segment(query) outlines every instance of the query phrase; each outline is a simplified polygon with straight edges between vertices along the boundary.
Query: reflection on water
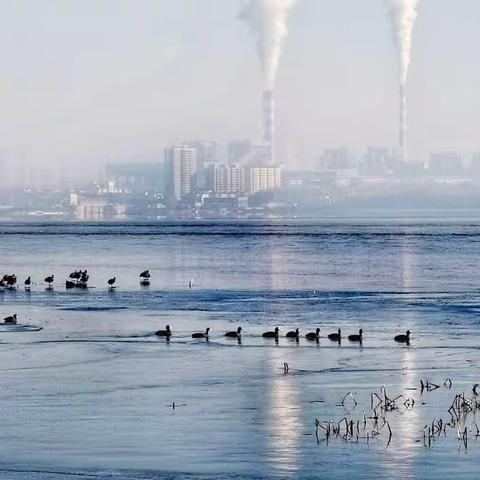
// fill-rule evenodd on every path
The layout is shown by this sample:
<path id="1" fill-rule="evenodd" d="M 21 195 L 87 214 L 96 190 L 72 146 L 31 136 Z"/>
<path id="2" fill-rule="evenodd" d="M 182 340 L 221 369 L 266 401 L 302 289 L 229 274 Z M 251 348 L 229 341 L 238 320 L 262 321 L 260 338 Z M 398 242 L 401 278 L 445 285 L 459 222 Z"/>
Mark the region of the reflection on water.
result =
<path id="1" fill-rule="evenodd" d="M 392 428 L 396 440 L 394 445 L 387 450 L 388 461 L 383 464 L 386 476 L 392 478 L 399 474 L 399 466 L 401 466 L 401 476 L 406 477 L 413 477 L 417 455 L 421 452 L 416 441 L 423 428 L 420 408 L 416 407 L 406 411 L 401 409 L 396 416 L 392 418 Z M 415 393 L 411 389 L 416 387 L 419 382 L 418 372 L 414 367 L 417 362 L 417 351 L 411 347 L 404 347 L 401 358 L 401 367 L 405 369 L 399 380 L 398 391 L 388 393 L 395 396 L 402 394 L 408 397 Z M 417 259 L 415 252 L 404 237 L 401 248 L 401 266 L 402 284 L 404 292 L 410 292 L 416 288 L 415 283 L 416 279 L 414 270 Z M 402 318 L 404 330 L 409 329 L 415 332 L 417 328 L 417 320 L 415 312 L 408 308 Z"/>
<path id="2" fill-rule="evenodd" d="M 298 470 L 301 426 L 299 414 L 298 393 L 298 386 L 295 385 L 293 376 L 279 373 L 280 360 L 277 351 L 272 351 L 268 363 L 270 372 L 267 407 L 267 417 L 266 426 L 269 445 L 266 449 L 269 463 L 271 467 L 271 473 L 285 475 L 294 475 Z M 266 256 L 268 267 L 266 271 L 269 278 L 270 288 L 275 291 L 283 284 L 284 257 L 278 255 L 275 246 L 278 241 L 274 236 L 267 240 L 263 254 Z M 282 313 L 274 304 L 270 307 L 272 318 L 279 317 Z"/>
<path id="3" fill-rule="evenodd" d="M 142 468 L 160 473 L 132 474 L 132 478 L 197 478 L 169 472 L 216 473 L 216 479 L 237 478 L 245 472 L 270 478 L 415 478 L 424 465 L 434 468 L 421 478 L 443 478 L 448 472 L 478 471 L 480 443 L 473 443 L 464 467 L 458 463 L 456 434 L 441 439 L 428 451 L 421 444 L 423 425 L 446 413 L 454 393 L 440 389 L 424 398 L 409 389 L 428 375 L 438 383 L 451 376 L 457 389 L 470 390 L 478 375 L 478 272 L 480 268 L 480 226 L 469 227 L 472 239 L 451 234 L 457 227 L 426 226 L 406 229 L 400 226 L 245 226 L 191 228 L 173 227 L 176 233 L 160 236 L 160 227 L 152 226 L 139 236 L 137 227 L 117 227 L 127 235 L 103 233 L 91 236 L 81 234 L 95 227 L 71 226 L 73 232 L 55 236 L 9 235 L 9 253 L 2 258 L 4 272 L 16 272 L 22 279 L 29 275 L 40 282 L 29 291 L 4 291 L 0 296 L 0 307 L 5 317 L 17 311 L 21 319 L 44 327 L 40 332 L 0 332 L 2 371 L 0 409 L 4 412 L 0 461 L 7 469 L 19 464 L 26 473 L 21 480 L 31 480 L 30 466 L 40 464 L 55 472 L 63 466 L 73 472 L 78 465 L 94 469 Z M 366 398 L 351 415 L 358 416 L 370 406 L 368 395 L 385 383 L 388 395 L 415 395 L 417 402 L 413 410 L 388 413 L 394 436 L 390 447 L 385 450 L 386 433 L 368 445 L 347 443 L 340 438 L 320 446 L 314 440 L 314 418 L 339 420 L 345 413 L 338 404 L 353 384 L 357 399 Z M 368 334 L 363 348 L 344 342 L 339 346 L 322 337 L 319 345 L 307 342 L 302 335 L 322 326 L 322 336 L 339 328 L 355 334 L 362 325 Z M 92 289 L 84 292 L 66 292 L 62 284 L 66 274 L 79 267 L 92 269 Z M 277 346 L 261 338 L 261 333 L 278 325 L 284 333 L 299 326 L 302 336 L 298 345 L 282 337 Z M 176 332 L 168 347 L 151 334 L 169 322 Z M 411 348 L 394 344 L 392 336 L 409 328 L 414 332 Z M 245 332 L 242 348 L 222 335 L 242 324 Z M 137 273 L 148 267 L 153 275 L 151 289 L 140 289 Z M 192 342 L 191 331 L 203 331 L 209 325 L 213 332 L 211 342 Z M 48 274 L 55 274 L 60 283 L 49 293 L 40 281 Z M 106 278 L 119 277 L 119 289 L 113 294 L 106 290 Z M 175 401 L 187 405 L 173 413 L 169 407 Z M 292 374 L 283 375 L 283 362 L 290 362 Z M 187 289 L 191 277 L 195 288 Z"/>
<path id="4" fill-rule="evenodd" d="M 420 408 L 417 404 L 414 408 L 407 410 L 402 408 L 398 411 L 398 415 L 391 416 L 387 419 L 391 422 L 394 438 L 392 444 L 387 450 L 387 461 L 382 463 L 385 471 L 385 478 L 396 478 L 396 474 L 401 478 L 410 478 L 414 473 L 416 465 L 416 458 L 422 452 L 416 442 L 423 428 Z M 402 376 L 399 385 L 398 390 L 389 392 L 388 393 L 390 397 L 402 394 L 408 397 L 413 396 L 412 387 L 416 387 L 419 381 L 418 375 L 415 370 L 406 370 Z M 414 364 L 416 360 L 416 351 L 410 347 L 405 347 L 402 359 L 403 365 L 407 367 Z"/>
<path id="5" fill-rule="evenodd" d="M 277 354 L 273 352 L 268 362 L 270 369 L 271 375 L 268 381 L 266 420 L 267 440 L 266 454 L 271 473 L 286 475 L 294 475 L 299 468 L 299 453 L 301 434 L 300 406 L 298 402 L 298 388 L 292 375 L 283 375 L 279 374 L 280 361 Z"/>

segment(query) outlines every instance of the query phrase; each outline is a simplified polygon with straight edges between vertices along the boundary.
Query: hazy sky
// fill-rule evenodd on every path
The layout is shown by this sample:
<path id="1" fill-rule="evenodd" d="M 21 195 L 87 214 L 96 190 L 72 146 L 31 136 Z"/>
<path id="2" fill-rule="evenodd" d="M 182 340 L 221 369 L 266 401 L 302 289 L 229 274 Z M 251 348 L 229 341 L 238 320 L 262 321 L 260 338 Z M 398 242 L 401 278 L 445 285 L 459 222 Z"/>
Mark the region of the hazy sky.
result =
<path id="1" fill-rule="evenodd" d="M 0 0 L 0 48 L 2 71 L 0 78 L 0 149 L 25 162 L 83 167 L 114 160 L 163 158 L 163 148 L 170 143 L 196 138 L 209 138 L 223 142 L 230 139 L 259 136 L 260 116 L 261 72 L 253 40 L 245 25 L 236 19 L 239 0 Z M 310 158 L 323 148 L 344 145 L 360 150 L 367 144 L 395 146 L 397 139 L 398 97 L 398 70 L 395 50 L 391 41 L 391 28 L 383 0 L 300 0 L 290 16 L 290 30 L 277 79 L 278 121 L 292 162 Z M 408 85 L 410 149 L 413 157 L 422 159 L 430 150 L 480 150 L 480 0 L 421 0 L 414 38 L 413 56 Z"/>

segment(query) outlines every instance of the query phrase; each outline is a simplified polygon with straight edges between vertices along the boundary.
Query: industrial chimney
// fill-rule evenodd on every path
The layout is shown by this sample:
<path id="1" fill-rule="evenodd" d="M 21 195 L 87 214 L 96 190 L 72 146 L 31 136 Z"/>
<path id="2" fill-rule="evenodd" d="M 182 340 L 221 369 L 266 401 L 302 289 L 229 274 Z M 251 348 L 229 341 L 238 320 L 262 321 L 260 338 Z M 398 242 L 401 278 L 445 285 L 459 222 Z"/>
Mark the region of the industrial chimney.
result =
<path id="1" fill-rule="evenodd" d="M 275 106 L 273 92 L 270 90 L 264 92 L 263 97 L 264 132 L 264 141 L 266 146 L 268 150 L 268 164 L 275 164 Z"/>
<path id="2" fill-rule="evenodd" d="M 405 85 L 400 85 L 400 108 L 399 131 L 399 141 L 400 153 L 402 162 L 407 162 L 407 113 L 406 96 Z"/>

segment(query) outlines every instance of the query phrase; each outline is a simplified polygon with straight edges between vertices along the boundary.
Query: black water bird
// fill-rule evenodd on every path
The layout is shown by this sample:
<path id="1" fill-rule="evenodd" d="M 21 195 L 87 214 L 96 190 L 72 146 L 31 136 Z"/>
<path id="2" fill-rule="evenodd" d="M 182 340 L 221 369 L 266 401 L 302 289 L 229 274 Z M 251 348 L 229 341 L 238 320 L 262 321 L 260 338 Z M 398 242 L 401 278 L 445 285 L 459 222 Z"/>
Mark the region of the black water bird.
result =
<path id="1" fill-rule="evenodd" d="M 404 343 L 409 344 L 410 342 L 410 334 L 411 334 L 410 330 L 407 330 L 406 334 L 401 334 L 394 337 L 394 341 L 398 342 L 399 343 Z"/>
<path id="2" fill-rule="evenodd" d="M 235 331 L 227 332 L 225 335 L 225 337 L 232 338 L 240 338 L 242 333 L 242 327 L 237 327 L 239 328 Z"/>
<path id="3" fill-rule="evenodd" d="M 310 332 L 306 334 L 306 339 L 312 341 L 318 341 L 320 336 L 320 328 L 317 328 L 315 332 Z"/>
<path id="4" fill-rule="evenodd" d="M 30 289 L 32 282 L 30 275 L 25 281 L 24 283 L 25 287 L 26 290 Z"/>
<path id="5" fill-rule="evenodd" d="M 82 273 L 81 271 L 75 271 L 71 273 L 70 272 L 69 278 L 73 280 L 77 280 L 77 282 L 80 278 Z"/>
<path id="6" fill-rule="evenodd" d="M 79 278 L 79 282 L 85 284 L 87 284 L 89 279 L 89 276 L 86 269 L 83 273 L 82 271 Z"/>
<path id="7" fill-rule="evenodd" d="M 114 277 L 110 279 L 109 278 L 108 282 L 107 282 L 110 288 L 111 289 L 115 288 L 114 285 L 116 282 L 116 277 Z"/>
<path id="8" fill-rule="evenodd" d="M 286 334 L 286 338 L 297 339 L 298 341 L 299 337 L 299 330 L 298 327 L 295 331 L 291 331 Z"/>
<path id="9" fill-rule="evenodd" d="M 139 276 L 140 278 L 140 285 L 145 286 L 149 286 L 150 284 L 150 280 L 151 276 L 149 270 L 144 270 L 146 271 L 141 272 Z"/>
<path id="10" fill-rule="evenodd" d="M 14 289 L 17 282 L 17 278 L 15 274 L 11 274 L 13 275 L 4 275 L 3 280 L 7 288 L 12 289 Z"/>
<path id="11" fill-rule="evenodd" d="M 328 335 L 328 339 L 332 341 L 340 342 L 342 337 L 341 336 L 341 328 L 340 330 L 339 328 L 337 333 L 333 333 Z"/>
<path id="12" fill-rule="evenodd" d="M 149 279 L 151 276 L 149 270 L 144 270 L 146 271 L 141 272 L 139 276 L 141 278 L 145 279 Z"/>
<path id="13" fill-rule="evenodd" d="M 278 339 L 279 337 L 279 329 L 277 326 L 274 331 L 269 331 L 262 334 L 262 337 L 265 338 L 271 338 Z"/>
<path id="14" fill-rule="evenodd" d="M 54 281 L 54 275 L 51 275 L 47 277 L 43 280 L 48 284 L 48 287 L 51 288 L 51 285 Z"/>
<path id="15" fill-rule="evenodd" d="M 14 316 L 9 316 L 5 318 L 4 319 L 4 324 L 7 325 L 16 325 L 17 323 L 17 314 L 12 315 Z"/>
<path id="16" fill-rule="evenodd" d="M 363 340 L 363 329 L 361 329 L 360 328 L 358 336 L 357 334 L 353 334 L 348 336 L 348 340 L 351 342 L 362 342 Z"/>
<path id="17" fill-rule="evenodd" d="M 196 339 L 200 339 L 204 338 L 208 339 L 209 338 L 209 334 L 210 328 L 207 328 L 205 332 L 203 334 L 202 332 L 194 333 L 192 334 L 192 338 Z"/>
<path id="18" fill-rule="evenodd" d="M 165 337 L 171 337 L 172 335 L 171 327 L 168 324 L 165 329 L 166 330 L 159 330 L 156 332 L 155 333 L 156 336 Z"/>

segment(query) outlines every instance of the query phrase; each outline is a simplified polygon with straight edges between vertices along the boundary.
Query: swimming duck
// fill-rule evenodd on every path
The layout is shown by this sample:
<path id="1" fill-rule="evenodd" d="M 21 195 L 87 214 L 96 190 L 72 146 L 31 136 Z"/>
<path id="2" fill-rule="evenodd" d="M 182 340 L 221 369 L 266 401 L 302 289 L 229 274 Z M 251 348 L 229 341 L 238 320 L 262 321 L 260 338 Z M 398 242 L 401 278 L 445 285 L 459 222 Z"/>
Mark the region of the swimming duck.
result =
<path id="1" fill-rule="evenodd" d="M 165 330 L 160 330 L 156 332 L 155 333 L 156 336 L 167 337 L 168 337 L 172 336 L 172 332 L 170 327 L 171 326 L 167 325 Z"/>
<path id="2" fill-rule="evenodd" d="M 410 341 L 410 334 L 411 334 L 410 330 L 407 330 L 406 334 L 404 336 L 403 334 L 395 336 L 394 339 L 396 342 L 403 343 L 407 343 L 407 345 Z"/>
<path id="3" fill-rule="evenodd" d="M 295 331 L 291 331 L 286 334 L 286 338 L 294 338 L 298 340 L 299 338 L 299 330 L 298 327 Z"/>
<path id="4" fill-rule="evenodd" d="M 319 340 L 320 328 L 317 328 L 315 332 L 311 332 L 307 333 L 305 337 L 306 337 L 307 340 L 314 341 Z"/>
<path id="5" fill-rule="evenodd" d="M 363 338 L 363 329 L 360 329 L 358 335 L 355 334 L 351 335 L 348 336 L 348 340 L 351 342 L 362 342 Z"/>
<path id="6" fill-rule="evenodd" d="M 205 332 L 203 334 L 202 332 L 194 333 L 192 334 L 192 338 L 199 339 L 204 338 L 208 339 L 209 335 L 210 328 L 207 328 Z"/>
<path id="7" fill-rule="evenodd" d="M 236 331 L 228 332 L 225 334 L 225 337 L 232 338 L 238 338 L 241 336 L 242 328 L 243 327 L 238 327 L 238 329 Z"/>
<path id="8" fill-rule="evenodd" d="M 17 314 L 13 314 L 15 315 L 4 318 L 4 324 L 7 325 L 16 325 L 17 323 Z"/>
<path id="9" fill-rule="evenodd" d="M 274 331 L 270 331 L 263 333 L 262 337 L 265 338 L 273 338 L 278 339 L 279 337 L 279 329 L 277 326 Z"/>
<path id="10" fill-rule="evenodd" d="M 328 337 L 330 340 L 340 342 L 341 340 L 341 329 L 338 329 L 338 332 L 336 333 L 329 334 Z"/>

